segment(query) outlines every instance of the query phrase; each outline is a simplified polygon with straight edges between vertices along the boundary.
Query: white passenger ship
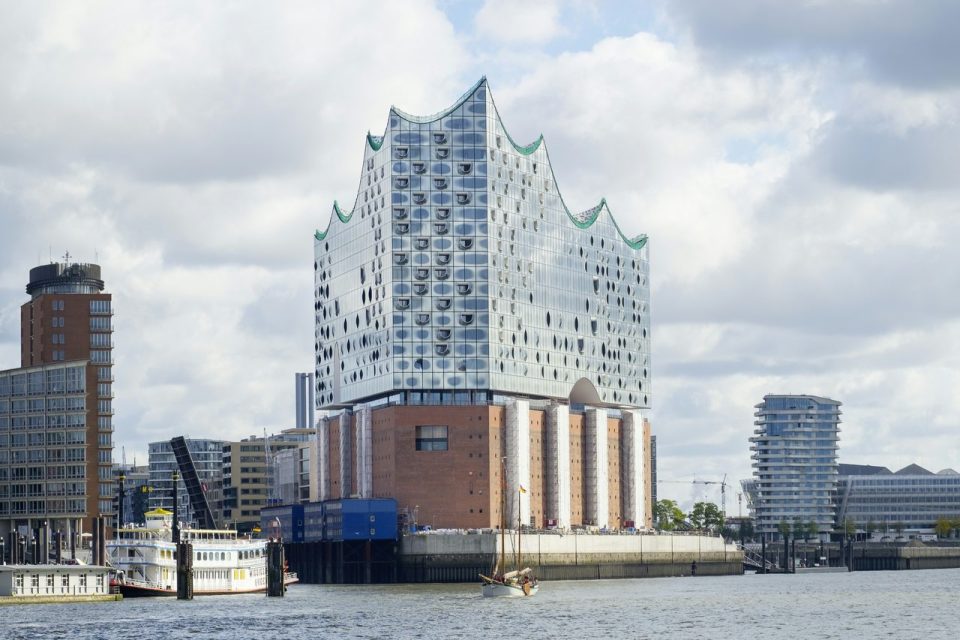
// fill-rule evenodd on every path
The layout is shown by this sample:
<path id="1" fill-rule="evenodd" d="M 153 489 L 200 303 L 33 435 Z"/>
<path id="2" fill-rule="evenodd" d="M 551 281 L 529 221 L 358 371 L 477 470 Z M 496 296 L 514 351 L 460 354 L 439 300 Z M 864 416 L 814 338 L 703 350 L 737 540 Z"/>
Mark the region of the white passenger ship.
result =
<path id="1" fill-rule="evenodd" d="M 118 529 L 116 538 L 107 542 L 108 562 L 118 571 L 117 584 L 123 596 L 175 596 L 177 585 L 175 545 L 172 539 L 172 512 L 162 509 L 145 512 L 146 526 Z M 214 595 L 248 593 L 266 590 L 267 580 L 266 557 L 267 540 L 239 538 L 234 530 L 187 529 L 180 530 L 181 541 L 193 543 L 193 595 Z M 284 582 L 288 585 L 297 581 L 296 574 L 286 572 Z"/>

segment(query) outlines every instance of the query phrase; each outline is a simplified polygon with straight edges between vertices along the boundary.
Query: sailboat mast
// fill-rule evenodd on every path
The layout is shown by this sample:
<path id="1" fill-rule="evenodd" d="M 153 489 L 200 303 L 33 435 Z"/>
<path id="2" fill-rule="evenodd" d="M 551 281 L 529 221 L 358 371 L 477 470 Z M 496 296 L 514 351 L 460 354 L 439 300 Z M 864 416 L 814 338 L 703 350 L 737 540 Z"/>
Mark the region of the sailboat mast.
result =
<path id="1" fill-rule="evenodd" d="M 519 572 L 521 569 L 521 531 L 522 527 L 521 516 L 521 500 L 522 486 L 518 490 L 518 530 L 517 545 L 516 560 L 517 564 L 516 568 Z"/>
<path id="2" fill-rule="evenodd" d="M 505 539 L 506 511 L 506 500 L 505 496 L 506 490 L 505 463 L 502 457 L 501 459 L 501 528 L 501 552 L 498 559 L 498 574 L 502 576 L 505 572 Z"/>

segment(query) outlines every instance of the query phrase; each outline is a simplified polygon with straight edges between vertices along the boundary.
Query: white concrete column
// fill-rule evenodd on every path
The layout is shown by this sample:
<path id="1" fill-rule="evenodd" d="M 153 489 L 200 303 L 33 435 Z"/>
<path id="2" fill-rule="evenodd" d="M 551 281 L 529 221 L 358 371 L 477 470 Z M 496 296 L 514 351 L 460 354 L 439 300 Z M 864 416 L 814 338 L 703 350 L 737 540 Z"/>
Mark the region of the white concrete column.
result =
<path id="1" fill-rule="evenodd" d="M 584 498 L 584 517 L 587 522 L 591 522 L 600 528 L 608 526 L 609 512 L 607 410 L 600 408 L 587 408 L 585 418 L 585 444 L 584 459 L 586 494 Z"/>
<path id="2" fill-rule="evenodd" d="M 317 423 L 317 439 L 316 456 L 317 460 L 313 464 L 313 469 L 317 476 L 317 500 L 322 501 L 327 500 L 331 498 L 330 477 L 330 453 L 329 448 L 330 420 L 325 417 L 319 419 Z"/>
<path id="3" fill-rule="evenodd" d="M 529 402 L 525 400 L 511 400 L 506 406 L 505 444 L 506 454 L 506 521 L 511 528 L 518 525 L 518 511 L 520 523 L 530 524 L 530 446 L 529 423 Z M 519 491 L 521 486 L 525 489 L 525 494 Z"/>
<path id="4" fill-rule="evenodd" d="M 373 462 L 372 449 L 372 409 L 368 406 L 363 406 L 357 413 L 356 434 L 356 460 L 358 492 L 361 498 L 371 498 L 373 490 L 372 469 Z"/>
<path id="5" fill-rule="evenodd" d="M 642 411 L 638 410 L 623 411 L 622 417 L 623 421 L 623 463 L 621 467 L 621 489 L 623 496 L 624 511 L 623 520 L 633 520 L 637 528 L 643 528 L 645 524 L 646 468 L 646 457 L 644 449 L 644 417 Z"/>
<path id="6" fill-rule="evenodd" d="M 349 498 L 352 490 L 353 466 L 353 442 L 351 425 L 352 419 L 352 412 L 349 410 L 344 410 L 340 415 L 338 421 L 339 432 L 340 474 L 339 480 L 340 486 L 340 498 Z"/>
<path id="7" fill-rule="evenodd" d="M 547 423 L 545 432 L 547 453 L 547 458 L 544 462 L 545 478 L 545 492 L 547 512 L 546 519 L 556 520 L 558 528 L 565 529 L 570 527 L 571 502 L 570 471 L 569 405 L 552 402 L 547 411 Z"/>

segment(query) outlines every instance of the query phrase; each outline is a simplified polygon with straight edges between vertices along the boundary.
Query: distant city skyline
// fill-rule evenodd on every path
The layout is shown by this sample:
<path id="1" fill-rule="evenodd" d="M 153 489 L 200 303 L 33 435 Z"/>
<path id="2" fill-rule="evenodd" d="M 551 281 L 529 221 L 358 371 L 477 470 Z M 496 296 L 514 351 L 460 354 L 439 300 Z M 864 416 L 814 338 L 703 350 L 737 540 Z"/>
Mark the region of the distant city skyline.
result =
<path id="1" fill-rule="evenodd" d="M 765 394 L 815 394 L 844 402 L 839 461 L 900 468 L 914 462 L 933 470 L 959 466 L 960 319 L 956 168 L 960 163 L 960 44 L 952 32 L 960 7 L 949 2 L 819 3 L 772 7 L 767 0 L 600 3 L 548 2 L 520 6 L 494 0 L 482 4 L 442 2 L 245 5 L 243 10 L 177 4 L 110 3 L 82 9 L 68 3 L 12 3 L 6 8 L 0 50 L 0 251 L 0 366 L 16 367 L 20 362 L 19 327 L 25 272 L 49 258 L 99 263 L 109 275 L 115 310 L 115 448 L 146 462 L 147 444 L 177 435 L 232 440 L 296 425 L 290 373 L 314 370 L 312 233 L 324 225 L 331 200 L 353 198 L 364 149 L 356 131 L 381 132 L 389 104 L 426 115 L 447 106 L 482 74 L 489 77 L 512 135 L 525 142 L 549 131 L 551 155 L 571 209 L 585 210 L 604 194 L 626 236 L 648 233 L 656 270 L 651 279 L 653 406 L 660 480 L 748 479 L 754 403 Z M 659 497 L 720 499 L 700 485 L 663 484 Z M 727 496 L 728 513 L 736 513 L 736 496 Z"/>

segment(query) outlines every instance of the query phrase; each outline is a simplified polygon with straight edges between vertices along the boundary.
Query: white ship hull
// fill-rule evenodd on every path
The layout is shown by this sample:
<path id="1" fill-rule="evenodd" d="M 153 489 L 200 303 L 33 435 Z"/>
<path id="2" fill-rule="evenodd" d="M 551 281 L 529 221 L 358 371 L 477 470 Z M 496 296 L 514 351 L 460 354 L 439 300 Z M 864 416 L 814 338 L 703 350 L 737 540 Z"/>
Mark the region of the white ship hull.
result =
<path id="1" fill-rule="evenodd" d="M 539 586 L 535 584 L 529 586 L 529 593 L 525 592 L 521 584 L 508 584 L 492 582 L 488 582 L 481 585 L 483 597 L 498 597 L 503 598 L 533 596 L 537 593 Z"/>

